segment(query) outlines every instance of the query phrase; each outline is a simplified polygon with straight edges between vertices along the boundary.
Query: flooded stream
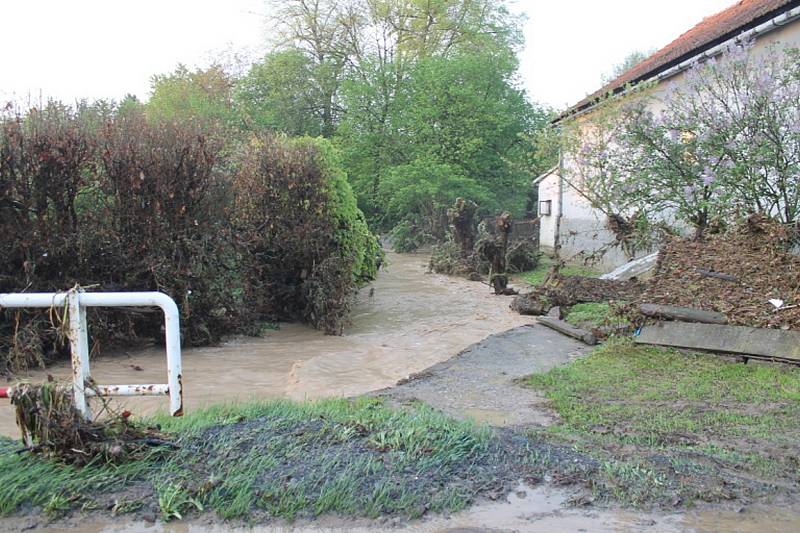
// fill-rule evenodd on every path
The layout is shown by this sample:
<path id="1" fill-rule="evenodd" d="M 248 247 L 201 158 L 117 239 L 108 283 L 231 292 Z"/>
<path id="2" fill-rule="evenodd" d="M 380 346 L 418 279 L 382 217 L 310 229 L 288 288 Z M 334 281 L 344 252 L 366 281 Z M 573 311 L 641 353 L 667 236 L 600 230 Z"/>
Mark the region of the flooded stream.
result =
<path id="1" fill-rule="evenodd" d="M 286 324 L 262 338 L 236 337 L 218 346 L 183 350 L 183 369 L 186 411 L 224 401 L 288 397 L 298 399 L 354 395 L 391 386 L 399 380 L 444 360 L 488 336 L 533 321 L 509 310 L 510 298 L 493 296 L 488 286 L 462 279 L 426 273 L 428 256 L 389 253 L 386 267 L 372 285 L 361 291 L 352 316 L 352 325 L 339 337 L 325 335 L 309 327 L 297 324 Z M 92 359 L 92 376 L 101 384 L 161 383 L 166 381 L 166 356 L 160 347 L 132 352 L 108 354 Z M 126 407 L 138 415 L 167 407 L 166 398 L 137 398 L 126 400 Z M 0 401 L 0 434 L 18 437 L 11 406 L 5 401 Z M 71 376 L 68 363 L 19 377 L 36 381 L 45 380 L 48 372 L 59 379 Z"/>

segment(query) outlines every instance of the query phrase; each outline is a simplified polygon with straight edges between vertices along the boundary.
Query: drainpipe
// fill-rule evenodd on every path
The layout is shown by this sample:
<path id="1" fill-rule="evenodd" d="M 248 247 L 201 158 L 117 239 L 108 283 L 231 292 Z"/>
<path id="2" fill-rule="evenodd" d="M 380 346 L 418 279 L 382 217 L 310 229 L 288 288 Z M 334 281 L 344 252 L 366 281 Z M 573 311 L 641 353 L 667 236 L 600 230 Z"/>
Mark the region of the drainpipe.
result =
<path id="1" fill-rule="evenodd" d="M 560 256 L 560 230 L 563 213 L 563 198 L 564 184 L 563 173 L 564 169 L 563 160 L 563 150 L 559 147 L 558 166 L 558 192 L 557 205 L 558 213 L 556 217 L 554 243 L 554 256 L 558 259 Z"/>

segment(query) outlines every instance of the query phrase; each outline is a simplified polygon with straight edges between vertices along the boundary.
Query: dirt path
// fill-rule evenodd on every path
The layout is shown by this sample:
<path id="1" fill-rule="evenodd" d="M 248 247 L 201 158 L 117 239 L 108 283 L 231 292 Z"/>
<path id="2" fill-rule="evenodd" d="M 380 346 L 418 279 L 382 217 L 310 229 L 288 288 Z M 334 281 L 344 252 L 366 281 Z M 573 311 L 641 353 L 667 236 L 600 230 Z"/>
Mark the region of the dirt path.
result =
<path id="1" fill-rule="evenodd" d="M 590 351 L 587 346 L 541 325 L 526 325 L 490 337 L 474 345 L 450 360 L 437 364 L 394 387 L 376 394 L 396 403 L 404 403 L 419 400 L 457 418 L 468 418 L 494 426 L 504 427 L 546 425 L 552 422 L 552 413 L 545 407 L 543 396 L 534 390 L 518 385 L 515 381 L 533 373 L 540 373 L 565 363 Z"/>

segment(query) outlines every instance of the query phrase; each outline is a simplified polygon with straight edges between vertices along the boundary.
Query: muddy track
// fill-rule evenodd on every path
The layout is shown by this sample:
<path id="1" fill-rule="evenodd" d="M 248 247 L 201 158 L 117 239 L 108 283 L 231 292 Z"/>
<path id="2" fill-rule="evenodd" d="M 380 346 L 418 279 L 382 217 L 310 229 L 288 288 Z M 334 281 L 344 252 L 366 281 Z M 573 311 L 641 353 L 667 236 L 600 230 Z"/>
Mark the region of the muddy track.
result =
<path id="1" fill-rule="evenodd" d="M 521 427 L 542 426 L 551 424 L 554 416 L 541 394 L 518 383 L 520 379 L 534 373 L 540 373 L 564 364 L 590 351 L 586 345 L 543 326 L 534 324 L 516 328 L 489 337 L 465 350 L 456 356 L 402 381 L 397 386 L 374 393 L 394 404 L 407 404 L 414 401 L 421 401 L 456 418 L 471 419 L 497 427 Z"/>

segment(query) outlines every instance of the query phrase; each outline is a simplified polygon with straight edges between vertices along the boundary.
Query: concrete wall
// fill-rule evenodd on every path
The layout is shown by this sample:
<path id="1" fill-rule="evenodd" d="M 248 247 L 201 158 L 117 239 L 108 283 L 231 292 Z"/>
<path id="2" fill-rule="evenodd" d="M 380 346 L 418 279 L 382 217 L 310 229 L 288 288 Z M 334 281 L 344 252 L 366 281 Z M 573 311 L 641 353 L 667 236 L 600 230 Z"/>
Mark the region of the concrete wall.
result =
<path id="1" fill-rule="evenodd" d="M 606 227 L 606 218 L 603 213 L 591 207 L 588 201 L 572 186 L 564 180 L 562 184 L 562 195 L 563 213 L 558 212 L 558 194 L 560 177 L 557 171 L 544 177 L 538 184 L 539 200 L 551 200 L 553 213 L 549 216 L 541 216 L 540 233 L 540 243 L 543 249 L 553 249 L 556 241 L 556 227 L 560 228 L 559 235 L 562 257 L 568 259 L 579 256 L 582 252 L 589 253 L 601 249 L 614 241 L 614 235 Z M 800 21 L 795 21 L 780 29 L 773 31 L 761 37 L 754 46 L 752 53 L 757 55 L 767 53 L 771 47 L 800 47 Z M 608 250 L 595 267 L 601 270 L 610 271 L 628 260 L 619 248 Z M 660 100 L 671 85 L 683 83 L 684 74 L 681 73 L 660 83 L 655 89 L 654 98 L 651 109 L 656 112 L 663 106 Z M 579 174 L 568 166 L 575 164 L 566 159 L 563 163 L 566 169 L 565 176 Z M 637 256 L 647 255 L 650 251 L 643 250 Z M 559 214 L 563 215 L 559 224 L 557 218 Z"/>
<path id="2" fill-rule="evenodd" d="M 557 218 L 559 215 L 559 186 L 560 176 L 556 170 L 544 176 L 538 185 L 538 202 L 550 201 L 551 211 L 549 215 L 545 215 L 539 212 L 540 228 L 540 246 L 547 248 L 553 248 L 555 244 L 555 238 L 557 222 Z"/>

